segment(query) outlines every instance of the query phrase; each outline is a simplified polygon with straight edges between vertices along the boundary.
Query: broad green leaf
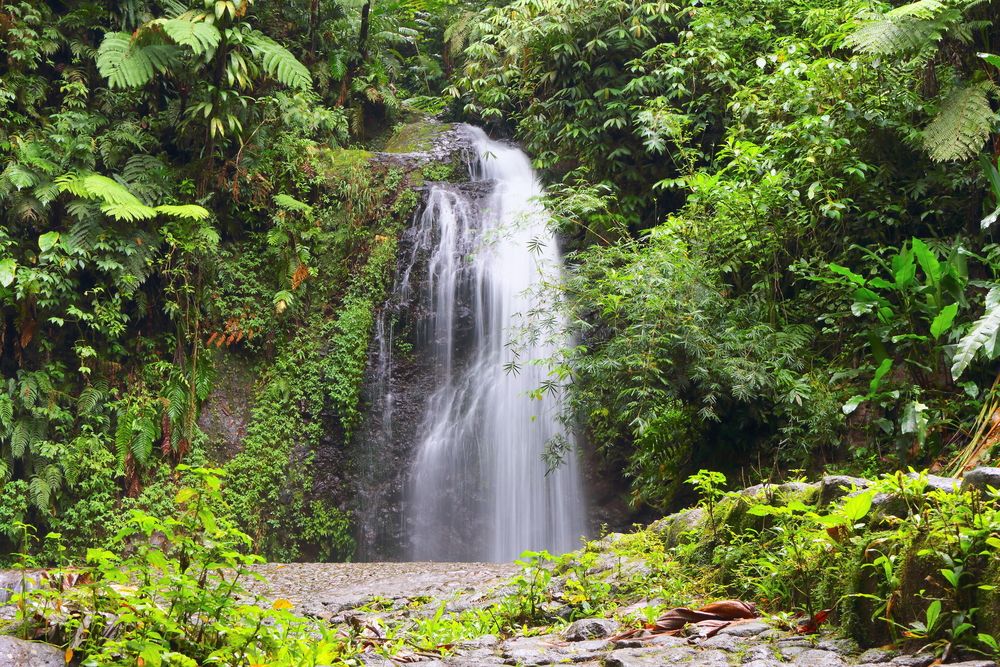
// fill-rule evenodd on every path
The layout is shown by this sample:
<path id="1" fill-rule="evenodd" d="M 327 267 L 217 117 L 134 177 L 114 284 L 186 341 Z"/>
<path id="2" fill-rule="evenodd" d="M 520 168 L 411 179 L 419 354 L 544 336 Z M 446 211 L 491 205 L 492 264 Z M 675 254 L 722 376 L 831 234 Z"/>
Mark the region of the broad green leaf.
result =
<path id="1" fill-rule="evenodd" d="M 839 511 L 852 524 L 856 523 L 865 517 L 871 510 L 874 492 L 870 491 L 866 491 L 848 497 Z"/>
<path id="2" fill-rule="evenodd" d="M 1000 68 L 1000 55 L 993 54 L 980 52 L 977 55 L 995 67 Z"/>
<path id="3" fill-rule="evenodd" d="M 913 251 L 926 277 L 931 284 L 936 284 L 940 281 L 942 274 L 940 263 L 933 251 L 927 246 L 925 242 L 918 238 L 913 238 L 912 243 Z"/>
<path id="4" fill-rule="evenodd" d="M 912 401 L 904 407 L 902 419 L 900 425 L 901 434 L 917 434 L 920 440 L 923 441 L 926 431 L 927 418 L 925 414 L 927 406 L 917 401 Z"/>
<path id="5" fill-rule="evenodd" d="M 934 629 L 941 614 L 942 604 L 940 600 L 934 600 L 929 606 L 926 612 L 926 627 L 929 633 Z"/>
<path id="6" fill-rule="evenodd" d="M 857 395 L 852 397 L 842 406 L 842 410 L 845 415 L 851 415 L 867 398 L 861 395 Z"/>
<path id="7" fill-rule="evenodd" d="M 13 282 L 16 275 L 17 265 L 14 259 L 6 258 L 0 261 L 0 286 L 5 287 L 9 287 Z"/>
<path id="8" fill-rule="evenodd" d="M 915 257 L 909 248 L 905 248 L 893 258 L 892 263 L 893 274 L 897 289 L 905 289 L 911 285 L 915 279 L 916 271 Z"/>
<path id="9" fill-rule="evenodd" d="M 852 271 L 848 268 L 831 262 L 828 266 L 829 270 L 835 273 L 843 276 L 860 286 L 864 286 L 866 283 L 865 279 L 860 275 Z"/>
<path id="10" fill-rule="evenodd" d="M 892 368 L 893 362 L 892 358 L 885 358 L 876 370 L 874 376 L 869 385 L 870 393 L 873 394 L 877 391 L 882 381 Z"/>
<path id="11" fill-rule="evenodd" d="M 958 307 L 958 303 L 953 303 L 940 311 L 932 322 L 930 330 L 932 336 L 936 339 L 951 328 L 952 324 L 957 313 Z"/>
<path id="12" fill-rule="evenodd" d="M 59 232 L 53 231 L 41 235 L 38 240 L 38 244 L 40 249 L 43 253 L 49 250 L 58 243 L 60 236 Z"/>
<path id="13" fill-rule="evenodd" d="M 1000 328 L 1000 286 L 995 286 L 987 293 L 985 313 L 972 327 L 966 335 L 958 342 L 953 358 L 951 371 L 953 380 L 957 380 L 971 363 L 979 351 L 995 338 Z"/>

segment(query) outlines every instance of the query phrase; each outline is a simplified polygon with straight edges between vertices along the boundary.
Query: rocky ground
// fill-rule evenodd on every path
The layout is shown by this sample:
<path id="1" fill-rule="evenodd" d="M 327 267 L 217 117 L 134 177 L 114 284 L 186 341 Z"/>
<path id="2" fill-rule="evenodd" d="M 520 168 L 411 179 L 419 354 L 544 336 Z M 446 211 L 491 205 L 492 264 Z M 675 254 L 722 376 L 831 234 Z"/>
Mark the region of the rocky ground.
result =
<path id="1" fill-rule="evenodd" d="M 427 667 L 467 667 L 497 665 L 531 666 L 570 663 L 584 667 L 655 667 L 677 665 L 768 667 L 839 667 L 851 665 L 909 667 L 927 667 L 935 663 L 932 655 L 904 655 L 899 652 L 875 649 L 862 652 L 853 642 L 830 635 L 799 636 L 758 619 L 736 622 L 708 638 L 695 633 L 688 637 L 661 635 L 645 640 L 612 638 L 621 630 L 612 619 L 585 619 L 572 623 L 561 633 L 503 639 L 489 635 L 455 646 L 451 655 L 421 661 Z M 383 564 L 318 564 L 268 565 L 260 568 L 266 579 L 255 591 L 269 597 L 290 599 L 301 612 L 337 623 L 357 623 L 378 618 L 378 623 L 404 620 L 407 616 L 431 614 L 445 601 L 450 612 L 492 602 L 504 593 L 503 583 L 518 570 L 510 564 L 387 563 Z M 397 663 L 373 653 L 362 657 L 367 667 L 396 667 Z M 963 667 L 996 667 L 994 661 L 970 659 L 949 663 Z M 379 612 L 371 612 L 370 603 L 377 598 L 381 603 Z"/>
<path id="2" fill-rule="evenodd" d="M 724 627 L 688 626 L 684 636 L 657 634 L 640 639 L 629 633 L 614 618 L 585 618 L 572 623 L 522 630 L 510 637 L 484 636 L 456 643 L 434 643 L 434 650 L 413 652 L 391 658 L 369 651 L 360 656 L 365 667 L 396 667 L 409 662 L 427 667 L 520 666 L 571 664 L 587 667 L 654 667 L 676 665 L 767 667 L 833 667 L 864 666 L 929 667 L 941 663 L 928 653 L 909 654 L 880 649 L 861 650 L 853 641 L 831 634 L 799 635 L 772 618 L 752 618 L 735 621 Z M 380 638 L 385 628 L 410 628 L 442 614 L 481 609 L 517 598 L 518 590 L 510 581 L 523 571 L 518 564 L 450 563 L 362 563 L 332 564 L 302 563 L 259 565 L 260 581 L 253 582 L 250 592 L 263 605 L 286 599 L 300 614 L 319 619 L 354 636 Z M 613 533 L 589 545 L 588 575 L 601 576 L 614 585 L 644 572 L 647 577 L 660 570 L 649 570 L 645 550 L 626 552 L 617 547 L 631 536 Z M 0 667 L 57 667 L 66 664 L 61 648 L 0 636 Z M 736 496 L 755 496 L 761 493 L 815 494 L 822 504 L 871 484 L 868 480 L 831 476 L 811 485 L 796 483 L 763 489 L 755 487 L 741 492 Z M 1000 468 L 981 468 L 966 474 L 963 480 L 930 477 L 927 486 L 951 493 L 960 487 L 1000 487 Z M 702 525 L 704 509 L 693 509 L 662 519 L 650 528 L 669 542 L 675 534 Z M 13 610 L 3 589 L 17 589 L 23 580 L 20 572 L 0 571 L 0 618 L 12 618 Z M 873 516 L 905 515 L 893 493 L 879 493 L 873 498 Z M 605 612 L 620 619 L 641 616 L 641 607 L 655 601 L 633 599 L 630 607 Z M 996 667 L 997 662 L 953 654 L 948 664 L 964 667 Z M 551 617 L 568 616 L 553 608 Z M 552 587 L 566 586 L 553 579 Z"/>
<path id="3" fill-rule="evenodd" d="M 502 638 L 487 636 L 456 645 L 444 657 L 409 656 L 425 667 L 524 666 L 572 664 L 582 667 L 655 667 L 677 665 L 765 667 L 830 667 L 863 666 L 926 667 L 936 663 L 931 655 L 907 655 L 879 649 L 860 651 L 853 642 L 830 635 L 800 636 L 759 619 L 735 622 L 709 638 L 695 632 L 686 637 L 661 635 L 646 639 L 614 639 L 621 629 L 612 619 L 585 619 L 574 622 L 558 634 Z M 431 614 L 444 602 L 449 612 L 491 603 L 505 593 L 504 583 L 518 571 L 513 564 L 381 563 L 377 564 L 268 564 L 258 568 L 265 580 L 254 584 L 253 592 L 269 599 L 288 599 L 301 613 L 324 619 L 333 624 L 358 625 L 370 622 L 380 625 Z M 56 667 L 64 664 L 61 648 L 0 636 L 0 667 Z M 399 663 L 373 653 L 361 656 L 366 667 L 398 667 Z M 970 659 L 949 663 L 961 667 L 997 667 L 992 660 Z"/>
<path id="4" fill-rule="evenodd" d="M 861 652 L 853 642 L 829 635 L 801 636 L 774 627 L 765 620 L 737 621 L 710 637 L 694 633 L 687 637 L 661 635 L 646 639 L 613 639 L 620 629 L 616 621 L 609 619 L 586 619 L 574 622 L 558 634 L 502 638 L 486 636 L 455 646 L 443 657 L 409 656 L 425 667 L 466 667 L 500 665 L 533 666 L 571 663 L 580 667 L 655 667 L 677 665 L 765 667 L 833 667 L 856 666 L 928 667 L 935 662 L 931 655 L 907 655 L 877 649 Z M 490 603 L 505 593 L 504 584 L 518 569 L 512 564 L 381 563 L 377 564 L 268 564 L 259 568 L 265 579 L 254 585 L 254 592 L 268 599 L 289 599 L 302 614 L 323 618 L 332 624 L 386 623 L 404 621 L 409 617 L 432 614 L 443 602 L 450 612 Z M 61 648 L 0 636 L 0 667 L 56 667 L 64 664 Z M 361 656 L 366 667 L 398 667 L 399 663 L 373 653 Z M 994 661 L 973 659 L 950 663 L 962 667 L 996 667 Z"/>

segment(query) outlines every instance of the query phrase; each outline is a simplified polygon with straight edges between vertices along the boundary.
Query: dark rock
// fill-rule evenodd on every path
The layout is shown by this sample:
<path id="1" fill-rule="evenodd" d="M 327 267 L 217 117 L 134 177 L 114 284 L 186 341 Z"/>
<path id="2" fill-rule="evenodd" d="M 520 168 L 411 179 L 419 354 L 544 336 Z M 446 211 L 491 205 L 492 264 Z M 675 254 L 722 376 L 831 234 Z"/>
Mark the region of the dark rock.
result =
<path id="1" fill-rule="evenodd" d="M 843 657 L 836 652 L 817 649 L 808 649 L 795 656 L 794 664 L 806 667 L 840 667 L 848 664 Z"/>
<path id="2" fill-rule="evenodd" d="M 759 635 L 771 629 L 767 622 L 753 620 L 751 621 L 739 622 L 733 623 L 719 631 L 719 635 L 728 635 L 738 637 L 751 637 Z"/>
<path id="3" fill-rule="evenodd" d="M 779 484 L 758 484 L 744 489 L 738 492 L 741 495 L 751 497 L 765 496 L 772 495 L 776 498 L 787 498 L 793 495 L 806 495 L 819 489 L 819 483 L 790 482 Z"/>
<path id="4" fill-rule="evenodd" d="M 719 650 L 706 650 L 697 654 L 691 659 L 689 664 L 696 665 L 703 667 L 728 667 L 729 663 L 729 657 L 727 653 Z"/>
<path id="5" fill-rule="evenodd" d="M 729 635 L 718 634 L 703 641 L 698 645 L 704 649 L 716 649 L 731 653 L 741 650 L 745 645 L 739 638 Z"/>
<path id="6" fill-rule="evenodd" d="M 0 666 L 7 667 L 65 667 L 64 651 L 58 647 L 40 642 L 33 642 L 0 635 Z"/>
<path id="7" fill-rule="evenodd" d="M 886 650 L 877 648 L 867 650 L 858 657 L 858 661 L 862 663 L 875 663 L 888 662 L 899 654 L 897 651 Z"/>
<path id="8" fill-rule="evenodd" d="M 743 657 L 744 663 L 750 663 L 756 661 L 761 661 L 767 663 L 776 663 L 780 664 L 780 660 L 776 656 L 774 648 L 771 644 L 752 644 L 745 653 Z"/>
<path id="9" fill-rule="evenodd" d="M 949 492 L 953 492 L 961 486 L 962 480 L 957 478 L 939 476 L 935 475 L 926 475 L 926 485 L 923 492 L 934 490 Z M 912 479 L 918 478 L 920 474 L 911 472 L 906 475 Z"/>
<path id="10" fill-rule="evenodd" d="M 670 649 L 648 648 L 622 649 L 611 652 L 605 659 L 605 667 L 660 667 L 690 660 L 696 656 L 697 650 L 690 648 L 679 647 Z"/>
<path id="11" fill-rule="evenodd" d="M 601 657 L 603 653 L 612 647 L 611 643 L 605 640 L 578 641 L 568 645 L 557 635 L 543 635 L 545 636 L 514 638 L 502 644 L 503 659 L 506 663 L 526 666 L 541 665 L 564 662 L 583 662 Z"/>
<path id="12" fill-rule="evenodd" d="M 569 641 L 575 642 L 593 639 L 602 639 L 611 636 L 618 630 L 619 624 L 615 621 L 611 619 L 595 618 L 589 619 L 581 619 L 570 624 L 563 634 L 564 638 Z"/>
<path id="13" fill-rule="evenodd" d="M 866 479 L 842 475 L 825 476 L 820 482 L 819 499 L 819 505 L 824 506 L 847 495 L 856 489 L 863 489 L 871 486 L 872 482 Z"/>
<path id="14" fill-rule="evenodd" d="M 924 654 L 922 655 L 913 655 L 899 656 L 891 660 L 889 664 L 895 667 L 927 667 L 935 661 L 934 657 L 929 655 Z"/>
<path id="15" fill-rule="evenodd" d="M 971 489 L 978 489 L 985 492 L 989 486 L 1000 489 L 1000 468 L 996 467 L 979 467 L 965 473 L 962 482 L 962 491 L 967 491 Z"/>
<path id="16" fill-rule="evenodd" d="M 842 655 L 855 655 L 859 652 L 859 648 L 857 644 L 854 640 L 843 638 L 835 638 L 833 639 L 824 639 L 817 643 L 816 648 L 821 650 L 830 651 Z"/>
<path id="17" fill-rule="evenodd" d="M 909 516 L 909 507 L 903 497 L 894 493 L 878 493 L 873 496 L 872 501 L 871 517 L 876 523 L 881 519 L 888 517 L 892 517 L 903 519 Z M 849 494 L 849 497 L 853 495 L 864 492 L 861 491 Z"/>

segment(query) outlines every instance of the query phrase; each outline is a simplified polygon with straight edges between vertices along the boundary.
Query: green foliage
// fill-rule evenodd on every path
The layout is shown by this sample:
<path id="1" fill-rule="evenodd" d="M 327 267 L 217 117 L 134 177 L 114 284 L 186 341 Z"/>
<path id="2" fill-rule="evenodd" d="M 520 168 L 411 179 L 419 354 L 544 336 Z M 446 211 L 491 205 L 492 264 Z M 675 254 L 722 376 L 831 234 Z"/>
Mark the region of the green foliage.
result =
<path id="1" fill-rule="evenodd" d="M 957 87 L 942 104 L 938 114 L 924 130 L 923 141 L 926 149 L 932 158 L 937 161 L 958 160 L 967 160 L 978 155 L 997 124 L 997 116 L 991 107 L 990 96 L 995 96 L 998 90 L 993 83 L 981 83 Z"/>
<path id="2" fill-rule="evenodd" d="M 207 662 L 229 665 L 247 664 L 300 665 L 332 664 L 347 652 L 346 642 L 325 627 L 291 613 L 288 600 L 247 605 L 247 586 L 256 576 L 251 567 L 263 559 L 246 552 L 251 540 L 215 513 L 222 504 L 222 471 L 200 468 L 180 470 L 193 482 L 176 493 L 177 514 L 169 519 L 133 510 L 123 530 L 116 537 L 116 551 L 88 549 L 85 566 L 66 574 L 79 584 L 72 588 L 43 587 L 18 595 L 24 631 L 44 634 L 67 647 L 69 659 L 74 656 L 84 665 L 192 665 Z M 57 572 L 49 580 L 67 579 Z"/>

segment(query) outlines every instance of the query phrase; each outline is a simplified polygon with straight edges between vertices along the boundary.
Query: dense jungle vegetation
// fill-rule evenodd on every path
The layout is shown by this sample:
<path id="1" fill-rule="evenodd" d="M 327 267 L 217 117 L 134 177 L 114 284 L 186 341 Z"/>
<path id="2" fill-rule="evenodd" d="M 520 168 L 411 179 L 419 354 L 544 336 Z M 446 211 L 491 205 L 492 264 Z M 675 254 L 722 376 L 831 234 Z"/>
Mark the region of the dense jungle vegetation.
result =
<path id="1" fill-rule="evenodd" d="M 701 0 L 689 2 L 626 0 L 292 0 L 140 0 L 39 2 L 0 2 L 0 347 L 0 553 L 13 553 L 30 533 L 60 533 L 60 548 L 33 542 L 42 561 L 79 557 L 89 548 L 109 546 L 133 510 L 169 517 L 177 489 L 191 482 L 191 466 L 218 466 L 228 479 L 214 511 L 236 522 L 258 552 L 275 559 L 349 559 L 353 548 L 349 498 L 313 493 L 314 458 L 322 448 L 343 446 L 358 423 L 360 390 L 374 319 L 395 265 L 396 238 L 419 202 L 413 187 L 423 176 L 367 159 L 396 124 L 424 116 L 475 123 L 523 143 L 549 184 L 549 203 L 570 252 L 560 291 L 579 345 L 562 353 L 544 390 L 568 392 L 572 422 L 628 484 L 635 508 L 667 509 L 690 471 L 727 461 L 731 478 L 780 479 L 791 470 L 877 473 L 914 466 L 956 471 L 989 459 L 1000 434 L 997 388 L 1000 247 L 993 240 L 1000 207 L 1000 31 L 996 3 L 983 0 Z M 220 358 L 236 355 L 251 365 L 252 418 L 238 453 L 222 450 L 199 426 L 199 410 L 217 382 Z"/>

